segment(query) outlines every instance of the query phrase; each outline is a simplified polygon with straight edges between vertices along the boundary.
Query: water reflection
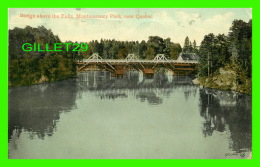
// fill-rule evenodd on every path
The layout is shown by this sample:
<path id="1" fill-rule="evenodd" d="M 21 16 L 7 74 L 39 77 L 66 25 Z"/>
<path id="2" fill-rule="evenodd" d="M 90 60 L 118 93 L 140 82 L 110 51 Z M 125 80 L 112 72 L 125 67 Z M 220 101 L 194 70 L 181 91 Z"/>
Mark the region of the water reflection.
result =
<path id="1" fill-rule="evenodd" d="M 55 155 L 60 155 L 56 158 L 71 158 L 75 155 L 85 158 L 134 158 L 161 158 L 183 158 L 246 158 L 246 156 L 226 157 L 224 153 L 251 153 L 251 97 L 236 93 L 212 89 L 200 88 L 192 84 L 192 78 L 181 76 L 173 76 L 169 73 L 165 74 L 157 74 L 152 78 L 145 78 L 140 71 L 130 71 L 122 78 L 112 78 L 109 72 L 101 71 L 81 72 L 78 77 L 54 83 L 49 83 L 27 87 L 9 88 L 9 124 L 8 133 L 10 158 L 29 158 L 27 154 L 33 156 L 36 151 L 39 155 L 35 158 L 55 158 Z M 58 148 L 52 147 L 64 140 L 74 141 L 76 137 L 83 140 L 74 145 L 60 144 Z M 37 141 L 42 140 L 41 144 L 46 147 L 48 154 L 41 155 L 41 149 L 32 141 Z M 121 149 L 120 141 L 125 147 L 133 145 L 127 149 Z M 67 151 L 79 147 L 74 154 Z M 189 151 L 191 147 L 198 152 L 194 153 Z M 214 150 L 214 145 L 219 145 L 218 151 Z M 27 135 L 29 140 L 25 139 L 22 135 Z M 53 141 L 46 140 L 50 138 L 57 139 Z M 65 113 L 72 113 L 68 116 L 64 116 Z M 105 143 L 112 139 L 113 143 Z M 103 151 L 94 152 L 98 148 Z M 98 131 L 103 131 L 100 137 Z M 32 147 L 36 150 L 29 152 Z M 27 144 L 31 148 L 26 149 Z M 114 134 L 114 130 L 119 133 Z M 129 148 L 134 149 L 129 152 Z M 161 150 L 160 155 L 157 150 Z M 51 156 L 51 152 L 56 154 Z"/>
<path id="2" fill-rule="evenodd" d="M 136 71 L 129 71 L 125 77 L 121 78 L 116 78 L 111 76 L 109 72 L 101 71 L 97 71 L 91 72 L 87 71 L 82 73 L 80 77 L 77 79 L 81 94 L 85 91 L 94 91 L 96 95 L 103 99 L 111 99 L 113 100 L 117 98 L 126 98 L 133 95 L 136 99 L 140 99 L 141 102 L 147 102 L 152 105 L 157 105 L 162 103 L 164 98 L 170 97 L 170 93 L 174 92 L 174 88 L 181 88 L 187 99 L 191 95 L 195 96 L 197 91 L 196 87 L 193 85 L 190 77 L 179 76 L 175 77 L 171 75 L 159 74 L 155 74 L 154 78 L 144 78 L 142 72 Z"/>
<path id="3" fill-rule="evenodd" d="M 252 142 L 251 138 L 252 138 L 251 113 L 252 108 L 251 107 L 251 97 L 241 94 L 228 91 L 219 90 L 211 89 L 200 89 L 200 101 L 201 109 L 200 114 L 205 118 L 205 122 L 203 124 L 203 133 L 205 137 L 210 136 L 216 131 L 222 132 L 226 131 L 226 132 L 230 133 L 230 149 L 236 152 L 239 153 L 246 151 L 251 151 Z"/>
<path id="4" fill-rule="evenodd" d="M 30 133 L 30 138 L 33 139 L 37 135 L 40 139 L 44 139 L 45 136 L 52 136 L 55 130 L 56 126 L 56 122 L 59 121 L 60 116 L 60 112 L 68 112 L 75 107 L 75 102 L 77 93 L 77 89 L 76 80 L 67 80 L 54 83 L 44 84 L 27 87 L 18 87 L 9 89 L 9 115 L 8 138 L 11 139 L 12 135 L 19 136 L 22 131 L 23 130 Z"/>

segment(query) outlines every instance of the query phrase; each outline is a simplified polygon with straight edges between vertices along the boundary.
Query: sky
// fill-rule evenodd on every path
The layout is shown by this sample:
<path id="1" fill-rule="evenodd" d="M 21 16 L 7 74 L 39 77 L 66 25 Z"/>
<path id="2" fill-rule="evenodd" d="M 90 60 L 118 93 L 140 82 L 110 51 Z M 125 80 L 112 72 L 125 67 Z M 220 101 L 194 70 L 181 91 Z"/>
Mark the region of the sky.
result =
<path id="1" fill-rule="evenodd" d="M 252 8 L 9 8 L 9 29 L 13 29 L 15 27 L 23 28 L 28 25 L 32 27 L 44 26 L 48 29 L 51 29 L 54 34 L 59 36 L 62 42 L 69 40 L 71 41 L 86 42 L 93 40 L 108 39 L 113 39 L 123 41 L 147 41 L 149 36 L 159 36 L 163 38 L 170 38 L 173 43 L 180 43 L 182 47 L 187 35 L 191 41 L 196 40 L 198 46 L 205 36 L 210 33 L 219 34 L 228 34 L 230 28 L 233 20 L 240 19 L 248 22 L 252 17 Z M 81 15 L 95 17 L 100 16 L 108 18 L 77 18 L 76 15 Z M 22 15 L 35 15 L 36 18 L 21 17 Z M 68 16 L 69 13 L 74 18 L 61 18 L 61 16 Z M 43 15 L 51 18 L 37 18 L 37 15 Z M 53 18 L 52 15 L 59 16 L 59 18 Z M 138 16 L 147 16 L 144 18 L 138 18 Z M 120 18 L 114 18 L 119 15 L 122 17 Z M 125 17 L 133 16 L 133 18 L 125 18 Z"/>

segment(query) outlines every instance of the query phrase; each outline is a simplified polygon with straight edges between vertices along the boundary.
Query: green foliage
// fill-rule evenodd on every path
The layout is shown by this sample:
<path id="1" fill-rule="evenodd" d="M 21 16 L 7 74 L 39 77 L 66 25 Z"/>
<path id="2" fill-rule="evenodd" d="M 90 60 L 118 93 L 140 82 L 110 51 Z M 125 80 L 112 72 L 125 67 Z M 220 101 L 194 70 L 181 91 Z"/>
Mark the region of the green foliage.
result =
<path id="1" fill-rule="evenodd" d="M 237 70 L 241 72 L 245 72 L 245 73 L 247 77 L 251 77 L 252 65 L 251 67 L 252 53 L 252 20 L 251 20 L 247 23 L 241 20 L 234 20 L 230 29 L 229 36 L 228 36 L 230 43 L 229 51 L 232 53 L 232 59 L 233 63 L 237 64 L 238 66 Z"/>
<path id="2" fill-rule="evenodd" d="M 42 57 L 47 54 L 51 54 L 48 52 L 36 52 L 38 51 L 32 52 L 27 52 L 22 50 L 21 47 L 24 43 L 40 43 L 43 48 L 41 49 L 44 49 L 46 43 L 49 43 L 50 46 L 53 46 L 54 43 L 60 43 L 60 40 L 58 36 L 54 35 L 50 29 L 48 31 L 44 26 L 40 26 L 37 28 L 33 28 L 29 26 L 24 27 L 26 28 L 17 28 L 17 27 L 12 30 L 9 30 L 9 59 L 13 59 L 22 58 L 26 55 L 41 57 Z M 52 49 L 54 48 L 49 48 Z"/>
<path id="3" fill-rule="evenodd" d="M 199 76 L 207 76 L 212 74 L 218 69 L 228 64 L 234 64 L 229 67 L 233 67 L 233 71 L 234 70 L 238 72 L 240 76 L 244 75 L 248 78 L 252 77 L 251 76 L 251 71 L 252 41 L 252 24 L 251 20 L 247 23 L 241 20 L 234 20 L 230 29 L 229 35 L 225 36 L 224 34 L 220 34 L 216 36 L 212 33 L 204 36 L 204 38 L 201 44 L 199 52 L 200 58 L 199 66 L 198 70 L 199 72 Z"/>
<path id="4" fill-rule="evenodd" d="M 192 44 L 191 41 L 190 41 L 188 36 L 185 38 L 184 45 L 182 52 L 185 53 L 194 53 L 198 54 L 198 51 L 196 41 L 194 40 Z"/>
<path id="5" fill-rule="evenodd" d="M 39 68 L 41 72 L 42 75 L 47 77 L 49 80 L 50 81 L 60 80 L 72 76 L 76 73 L 76 63 L 71 60 L 67 58 L 65 58 L 61 55 L 55 55 L 51 56 L 42 58 L 39 63 Z"/>
<path id="6" fill-rule="evenodd" d="M 188 35 L 185 39 L 184 43 L 183 52 L 185 53 L 189 53 L 190 51 L 190 41 Z"/>
<path id="7" fill-rule="evenodd" d="M 9 84 L 12 85 L 31 85 L 37 82 L 37 81 L 41 76 L 40 70 L 38 65 L 39 63 L 39 58 L 34 58 L 26 57 L 26 58 L 14 60 L 9 61 Z"/>
<path id="8" fill-rule="evenodd" d="M 169 58 L 174 59 L 178 59 L 177 58 L 179 54 L 182 50 L 180 44 L 171 42 L 171 38 L 164 39 L 160 37 L 156 36 L 150 36 L 147 42 L 143 40 L 141 42 L 137 41 L 125 41 L 107 40 L 101 39 L 100 42 L 96 40 L 95 40 L 88 42 L 89 48 L 90 49 L 86 52 L 82 53 L 84 58 L 86 58 L 90 57 L 93 53 L 97 52 L 102 58 L 107 59 L 125 59 L 128 54 L 133 53 L 141 59 L 152 59 L 158 54 L 164 54 Z"/>
<path id="9" fill-rule="evenodd" d="M 237 90 L 242 90 L 239 92 L 251 92 L 251 84 L 252 62 L 251 64 L 252 56 L 252 22 L 251 20 L 247 23 L 241 20 L 234 20 L 230 29 L 228 36 L 224 35 L 225 34 L 220 34 L 216 36 L 212 33 L 205 35 L 203 40 L 201 43 L 199 51 L 200 58 L 198 68 L 198 75 L 200 78 L 208 76 L 212 77 L 216 76 L 219 69 L 223 68 L 228 71 L 234 71 L 236 75 L 235 79 Z"/>
<path id="10" fill-rule="evenodd" d="M 231 54 L 228 51 L 228 41 L 227 36 L 223 35 L 225 34 L 220 34 L 216 36 L 214 34 L 210 33 L 211 34 L 205 35 L 200 47 L 199 53 L 200 57 L 199 64 L 199 76 L 207 76 L 212 74 L 218 69 L 228 63 L 229 63 Z"/>
<path id="11" fill-rule="evenodd" d="M 81 54 L 76 52 L 68 51 L 70 52 L 40 52 L 34 51 L 30 52 L 26 52 L 21 49 L 22 43 L 39 43 L 45 46 L 45 43 L 49 43 L 51 47 L 55 43 L 60 43 L 59 37 L 53 34 L 51 30 L 47 30 L 45 27 L 41 26 L 37 28 L 33 28 L 28 26 L 24 29 L 18 28 L 14 28 L 13 30 L 9 30 L 9 86 L 22 85 L 30 85 L 40 83 L 46 81 L 52 81 L 64 79 L 68 77 L 72 76 L 76 74 L 76 59 L 81 59 Z"/>
<path id="12" fill-rule="evenodd" d="M 44 77 L 46 82 L 47 81 L 53 81 L 65 79 L 65 78 L 70 77 L 76 74 L 76 63 L 60 55 L 55 55 L 51 56 L 47 56 L 43 58 L 30 57 L 14 60 L 9 60 L 9 84 L 10 86 L 19 85 L 30 85 L 39 83 L 43 82 L 42 79 Z"/>

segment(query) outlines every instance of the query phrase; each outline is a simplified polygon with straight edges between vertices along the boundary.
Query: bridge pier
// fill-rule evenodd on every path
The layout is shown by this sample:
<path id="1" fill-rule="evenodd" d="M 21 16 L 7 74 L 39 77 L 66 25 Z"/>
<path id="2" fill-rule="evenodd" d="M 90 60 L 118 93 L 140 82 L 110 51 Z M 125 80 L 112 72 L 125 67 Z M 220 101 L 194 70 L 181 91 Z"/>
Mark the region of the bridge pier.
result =
<path id="1" fill-rule="evenodd" d="M 143 75 L 147 77 L 153 77 L 155 72 L 152 68 L 145 68 L 143 71 Z"/>
<path id="2" fill-rule="evenodd" d="M 114 67 L 114 71 L 110 74 L 112 74 L 112 76 L 117 77 L 123 77 L 126 72 L 126 70 L 123 65 L 115 65 L 117 66 L 112 66 Z"/>

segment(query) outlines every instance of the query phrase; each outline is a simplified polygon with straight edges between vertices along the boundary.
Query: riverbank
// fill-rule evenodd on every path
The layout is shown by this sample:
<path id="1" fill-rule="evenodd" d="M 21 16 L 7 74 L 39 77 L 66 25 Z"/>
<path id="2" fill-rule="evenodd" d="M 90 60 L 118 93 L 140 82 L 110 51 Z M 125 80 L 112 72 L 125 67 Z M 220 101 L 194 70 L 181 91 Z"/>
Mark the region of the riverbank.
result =
<path id="1" fill-rule="evenodd" d="M 69 75 L 65 76 L 61 77 L 63 78 L 53 79 L 49 79 L 48 77 L 44 76 L 43 75 L 40 79 L 36 80 L 32 81 L 34 82 L 26 82 L 29 84 L 27 84 L 21 83 L 23 84 L 15 83 L 10 83 L 10 82 L 9 80 L 8 87 L 26 86 L 38 85 L 40 84 L 49 83 L 56 82 L 64 80 L 71 78 L 73 78 L 77 77 L 77 73 L 74 74 Z"/>
<path id="2" fill-rule="evenodd" d="M 47 56 L 43 58 L 35 57 L 30 57 L 12 60 L 9 60 L 9 72 L 8 85 L 11 86 L 26 86 L 38 84 L 46 82 L 50 82 L 57 81 L 69 78 L 75 76 L 77 73 L 76 61 L 71 58 L 61 55 L 54 55 L 52 56 Z"/>
<path id="3" fill-rule="evenodd" d="M 224 68 L 220 68 L 216 73 L 211 76 L 207 77 L 199 77 L 194 79 L 193 82 L 194 84 L 203 86 L 204 87 L 219 89 L 228 90 L 242 93 L 250 95 L 252 94 L 252 79 L 250 78 L 244 79 L 243 82 L 238 82 L 238 76 L 237 72 L 230 70 L 228 70 Z"/>

